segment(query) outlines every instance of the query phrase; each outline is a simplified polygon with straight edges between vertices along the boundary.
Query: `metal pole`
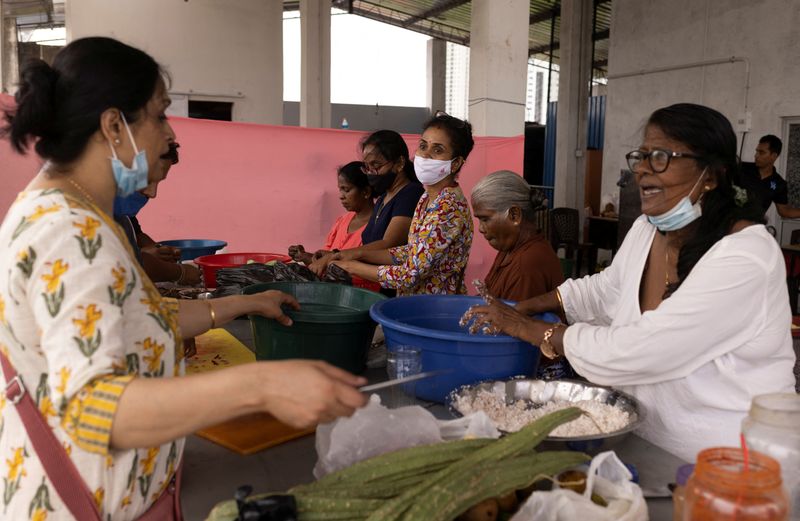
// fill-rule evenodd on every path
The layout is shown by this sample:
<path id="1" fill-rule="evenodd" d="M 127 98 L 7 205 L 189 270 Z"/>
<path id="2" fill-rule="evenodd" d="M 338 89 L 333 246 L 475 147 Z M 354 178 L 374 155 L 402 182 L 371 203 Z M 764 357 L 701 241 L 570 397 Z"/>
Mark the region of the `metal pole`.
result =
<path id="1" fill-rule="evenodd" d="M 592 47 L 592 52 L 590 62 L 590 97 L 592 94 L 592 89 L 594 72 L 595 54 L 595 39 L 594 34 L 596 33 L 597 17 L 598 2 L 595 0 L 593 3 L 593 16 L 591 37 Z"/>
<path id="2" fill-rule="evenodd" d="M 549 55 L 548 78 L 548 84 L 546 104 L 549 104 L 550 100 L 552 79 L 551 77 L 552 75 L 554 39 L 555 23 L 557 15 L 556 11 L 554 10 L 551 17 L 550 44 Z"/>

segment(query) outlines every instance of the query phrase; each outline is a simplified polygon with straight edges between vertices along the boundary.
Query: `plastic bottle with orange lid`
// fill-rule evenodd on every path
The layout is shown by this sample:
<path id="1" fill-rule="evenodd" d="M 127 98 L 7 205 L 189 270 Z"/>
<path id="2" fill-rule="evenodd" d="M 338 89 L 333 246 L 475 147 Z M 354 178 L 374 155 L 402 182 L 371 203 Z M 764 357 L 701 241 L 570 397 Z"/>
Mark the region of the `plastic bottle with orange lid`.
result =
<path id="1" fill-rule="evenodd" d="M 759 452 L 751 451 L 747 454 L 741 448 L 712 448 L 701 451 L 698 455 L 695 470 L 686 484 L 683 521 L 784 521 L 788 519 L 789 507 L 787 497 L 782 485 L 780 466 L 776 460 Z"/>

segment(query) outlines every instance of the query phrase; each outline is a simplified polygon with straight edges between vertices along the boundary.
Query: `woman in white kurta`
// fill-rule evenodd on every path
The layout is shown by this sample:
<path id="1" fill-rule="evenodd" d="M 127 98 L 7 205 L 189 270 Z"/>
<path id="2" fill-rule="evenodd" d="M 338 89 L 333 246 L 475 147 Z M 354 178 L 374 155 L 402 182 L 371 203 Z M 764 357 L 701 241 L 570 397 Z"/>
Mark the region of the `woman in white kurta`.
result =
<path id="1" fill-rule="evenodd" d="M 181 462 L 184 436 L 210 425 L 251 412 L 269 412 L 290 425 L 304 427 L 350 414 L 367 400 L 356 388 L 366 381 L 318 361 L 258 362 L 201 375 L 183 376 L 181 337 L 192 337 L 243 314 L 260 314 L 291 325 L 280 305 L 298 306 L 293 298 L 278 292 L 201 301 L 163 300 L 134 258 L 123 232 L 111 219 L 113 199 L 148 187 L 164 178 L 168 165 L 161 158 L 175 137 L 164 113 L 169 101 L 159 66 L 145 53 L 109 38 L 86 38 L 73 41 L 56 56 L 52 67 L 39 61 L 24 69 L 16 108 L 6 113 L 11 144 L 22 153 L 31 142 L 46 163 L 9 210 L 0 228 L 0 348 L 24 382 L 24 386 L 79 473 L 105 521 L 134 520 L 147 510 L 167 487 Z M 14 404 L 0 392 L 0 471 L 4 475 L 0 519 L 66 520 L 74 519 L 46 472 Z M 6 378 L 0 375 L 0 386 L 6 387 Z"/>
<path id="2" fill-rule="evenodd" d="M 479 318 L 506 332 L 541 346 L 544 355 L 565 355 L 577 373 L 598 384 L 614 386 L 636 396 L 648 412 L 639 433 L 648 440 L 691 462 L 703 447 L 737 445 L 741 423 L 755 394 L 794 391 L 794 361 L 783 257 L 779 247 L 761 223 L 755 199 L 736 184 L 736 139 L 728 121 L 718 112 L 697 105 L 681 104 L 658 110 L 650 117 L 641 147 L 627 156 L 640 188 L 643 215 L 634 224 L 610 267 L 596 275 L 565 282 L 555 291 L 518 304 L 517 311 L 498 303 L 475 309 Z M 552 326 L 524 315 L 562 308 L 568 323 Z"/>

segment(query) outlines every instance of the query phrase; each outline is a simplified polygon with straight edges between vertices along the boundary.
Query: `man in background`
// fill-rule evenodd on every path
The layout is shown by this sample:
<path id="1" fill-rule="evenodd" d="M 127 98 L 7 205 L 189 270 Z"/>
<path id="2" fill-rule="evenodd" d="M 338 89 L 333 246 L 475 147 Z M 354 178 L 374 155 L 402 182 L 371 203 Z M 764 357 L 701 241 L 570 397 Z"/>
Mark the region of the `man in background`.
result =
<path id="1" fill-rule="evenodd" d="M 754 154 L 754 163 L 742 163 L 742 172 L 748 188 L 752 190 L 761 201 L 765 214 L 773 202 L 778 213 L 783 218 L 800 218 L 800 208 L 791 207 L 788 203 L 788 190 L 787 183 L 777 171 L 774 165 L 782 150 L 782 142 L 776 135 L 764 135 L 760 140 Z"/>

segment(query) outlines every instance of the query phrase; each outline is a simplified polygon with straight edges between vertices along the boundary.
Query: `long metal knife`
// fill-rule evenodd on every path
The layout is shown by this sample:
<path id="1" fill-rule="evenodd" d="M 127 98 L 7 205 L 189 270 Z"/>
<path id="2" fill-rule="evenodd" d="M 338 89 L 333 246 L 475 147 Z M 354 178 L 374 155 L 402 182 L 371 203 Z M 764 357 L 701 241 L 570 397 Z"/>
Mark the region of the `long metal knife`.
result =
<path id="1" fill-rule="evenodd" d="M 448 373 L 452 371 L 445 369 L 443 370 L 430 371 L 404 377 L 393 379 L 378 383 L 363 386 L 359 388 L 359 391 L 364 392 L 369 392 L 384 388 L 395 386 Z"/>

